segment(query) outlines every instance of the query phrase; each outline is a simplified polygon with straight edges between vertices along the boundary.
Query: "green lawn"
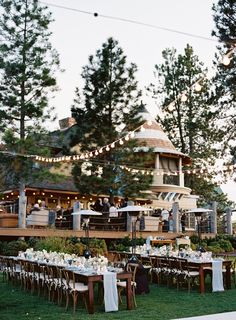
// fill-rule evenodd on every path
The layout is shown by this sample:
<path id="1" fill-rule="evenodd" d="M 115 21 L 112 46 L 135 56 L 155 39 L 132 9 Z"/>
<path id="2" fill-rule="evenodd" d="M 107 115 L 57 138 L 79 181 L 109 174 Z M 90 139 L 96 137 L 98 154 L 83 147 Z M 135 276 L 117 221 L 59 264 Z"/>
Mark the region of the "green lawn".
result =
<path id="1" fill-rule="evenodd" d="M 99 319 L 127 319 L 131 320 L 146 319 L 165 320 L 170 319 L 216 313 L 231 311 L 236 310 L 236 290 L 234 286 L 231 290 L 218 293 L 211 293 L 209 284 L 205 294 L 201 295 L 195 290 L 188 294 L 187 289 L 182 289 L 178 292 L 173 288 L 167 288 L 164 286 L 158 287 L 155 285 L 150 285 L 150 294 L 137 296 L 137 301 L 138 307 L 130 311 L 125 310 L 125 303 L 120 306 L 120 311 L 115 313 L 104 313 L 103 306 L 96 306 L 96 313 L 93 315 L 88 315 L 83 305 L 80 305 L 74 316 L 71 308 L 67 311 L 53 303 L 49 303 L 45 297 L 38 297 L 22 290 L 18 286 L 14 286 L 2 281 L 2 277 L 0 277 L 0 319 L 9 320 L 21 320 L 25 319 L 34 320 L 44 320 Z"/>

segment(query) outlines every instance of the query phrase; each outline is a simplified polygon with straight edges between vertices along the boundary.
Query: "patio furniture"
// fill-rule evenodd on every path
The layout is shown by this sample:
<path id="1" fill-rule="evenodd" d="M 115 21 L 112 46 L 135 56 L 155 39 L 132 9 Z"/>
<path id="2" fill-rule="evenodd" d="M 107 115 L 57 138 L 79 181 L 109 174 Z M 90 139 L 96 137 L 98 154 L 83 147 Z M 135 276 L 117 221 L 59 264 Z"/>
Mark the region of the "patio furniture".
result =
<path id="1" fill-rule="evenodd" d="M 27 227 L 30 226 L 32 227 L 37 226 L 43 226 L 45 227 L 49 225 L 49 211 L 47 210 L 41 210 L 37 211 L 32 211 L 32 212 L 26 219 L 26 223 Z"/>

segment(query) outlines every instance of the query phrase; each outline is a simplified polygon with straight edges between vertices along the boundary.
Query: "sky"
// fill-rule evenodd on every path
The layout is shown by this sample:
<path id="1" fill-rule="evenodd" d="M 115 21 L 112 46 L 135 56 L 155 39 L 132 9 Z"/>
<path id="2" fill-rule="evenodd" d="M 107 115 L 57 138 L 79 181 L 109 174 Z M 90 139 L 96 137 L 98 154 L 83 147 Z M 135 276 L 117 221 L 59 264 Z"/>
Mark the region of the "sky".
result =
<path id="1" fill-rule="evenodd" d="M 55 108 L 59 120 L 71 115 L 70 109 L 75 97 L 75 87 L 82 89 L 83 85 L 81 77 L 82 67 L 88 64 L 88 56 L 95 53 L 110 36 L 117 40 L 127 56 L 127 61 L 136 63 L 138 67 L 137 79 L 144 94 L 143 101 L 147 103 L 147 108 L 154 118 L 159 111 L 154 101 L 145 96 L 145 87 L 155 80 L 154 75 L 154 66 L 162 62 L 162 51 L 167 48 L 175 48 L 179 54 L 183 54 L 185 46 L 189 43 L 193 48 L 195 53 L 209 70 L 213 68 L 212 61 L 216 50 L 217 40 L 211 36 L 211 31 L 215 28 L 212 16 L 212 6 L 215 0 L 105 0 L 49 0 L 40 2 L 47 5 L 53 15 L 54 21 L 50 27 L 52 33 L 51 42 L 60 55 L 61 67 L 65 71 L 57 75 L 59 91 L 55 93 L 55 98 L 50 102 Z M 222 186 L 223 191 L 228 193 L 230 200 L 236 200 L 236 183 L 230 182 Z M 92 14 L 87 14 L 52 6 L 54 5 L 61 6 L 92 13 L 98 13 L 97 18 Z M 137 21 L 144 24 L 127 23 L 121 19 Z M 120 18 L 120 20 L 100 16 L 106 16 Z M 173 32 L 162 29 L 169 29 L 177 31 Z M 196 35 L 197 37 L 184 34 L 185 33 Z M 154 25 L 150 27 L 143 24 Z M 55 124 L 54 130 L 59 125 Z"/>

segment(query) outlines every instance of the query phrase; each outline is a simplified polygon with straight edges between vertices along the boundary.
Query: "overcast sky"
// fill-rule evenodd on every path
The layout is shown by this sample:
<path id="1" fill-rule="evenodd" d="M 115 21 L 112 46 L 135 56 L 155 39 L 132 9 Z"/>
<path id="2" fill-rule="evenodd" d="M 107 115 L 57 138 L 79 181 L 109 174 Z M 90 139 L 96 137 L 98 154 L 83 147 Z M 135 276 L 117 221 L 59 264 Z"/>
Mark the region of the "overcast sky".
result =
<path id="1" fill-rule="evenodd" d="M 61 118 L 69 116 L 76 86 L 82 88 L 83 84 L 80 76 L 83 66 L 88 63 L 88 56 L 95 53 L 108 38 L 112 37 L 117 40 L 127 56 L 128 61 L 136 63 L 138 67 L 137 77 L 141 90 L 153 81 L 154 65 L 161 63 L 161 54 L 164 49 L 173 47 L 177 49 L 178 53 L 182 53 L 188 42 L 202 61 L 211 69 L 212 62 L 217 42 L 211 36 L 211 32 L 214 26 L 212 15 L 212 0 L 105 0 L 49 0 L 41 2 L 46 3 L 53 14 L 55 21 L 50 27 L 53 32 L 52 41 L 54 47 L 60 53 L 61 67 L 66 71 L 58 76 L 58 82 L 60 89 L 53 101 L 58 117 Z M 101 17 L 99 15 L 103 15 L 136 21 L 156 26 L 152 27 Z M 91 15 L 54 7 L 48 4 L 58 5 L 98 14 L 98 18 Z M 155 116 L 158 111 L 153 101 L 147 100 L 147 109 Z M 189 33 L 208 38 L 208 40 L 182 34 Z M 176 32 L 158 29 L 158 27 L 176 30 Z"/>

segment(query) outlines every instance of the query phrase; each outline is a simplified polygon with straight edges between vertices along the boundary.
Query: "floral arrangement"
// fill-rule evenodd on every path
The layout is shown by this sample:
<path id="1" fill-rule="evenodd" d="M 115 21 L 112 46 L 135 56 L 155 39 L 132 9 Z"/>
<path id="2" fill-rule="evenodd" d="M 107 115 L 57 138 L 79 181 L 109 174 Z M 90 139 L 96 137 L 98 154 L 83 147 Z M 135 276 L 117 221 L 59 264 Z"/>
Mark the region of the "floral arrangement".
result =
<path id="1" fill-rule="evenodd" d="M 34 251 L 34 249 L 33 248 L 29 248 L 24 252 L 20 251 L 18 254 L 18 257 L 21 258 L 36 261 L 41 261 L 49 263 L 61 264 L 63 265 L 72 264 L 76 266 L 84 266 L 85 261 L 85 257 L 78 257 L 77 255 L 60 252 L 49 252 L 45 250 L 39 251 Z"/>
<path id="2" fill-rule="evenodd" d="M 88 264 L 94 269 L 98 271 L 105 271 L 107 270 L 108 260 L 105 256 L 100 256 L 101 255 L 91 258 L 88 259 Z"/>

